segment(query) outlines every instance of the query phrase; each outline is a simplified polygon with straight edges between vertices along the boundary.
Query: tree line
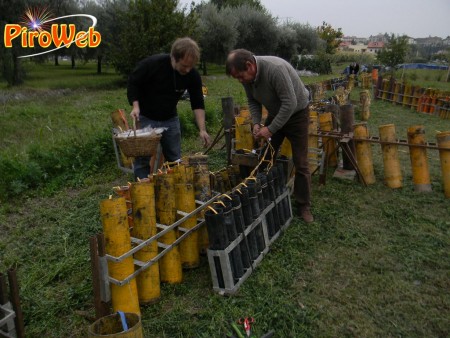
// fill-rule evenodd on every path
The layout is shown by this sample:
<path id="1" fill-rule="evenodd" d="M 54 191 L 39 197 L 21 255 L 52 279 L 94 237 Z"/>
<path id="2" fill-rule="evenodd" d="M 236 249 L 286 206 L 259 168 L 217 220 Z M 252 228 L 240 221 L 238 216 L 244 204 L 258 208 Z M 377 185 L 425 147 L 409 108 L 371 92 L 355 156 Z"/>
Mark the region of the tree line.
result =
<path id="1" fill-rule="evenodd" d="M 27 9 L 33 8 L 50 13 L 54 18 L 74 14 L 89 14 L 97 17 L 98 23 L 95 29 L 101 33 L 102 42 L 95 48 L 80 48 L 73 44 L 48 54 L 32 57 L 32 62 L 48 62 L 50 56 L 56 67 L 60 56 L 70 57 L 73 68 L 78 61 L 97 60 L 97 73 L 102 73 L 102 64 L 107 63 L 113 65 L 116 70 L 126 76 L 134 67 L 138 61 L 152 54 L 168 52 L 173 41 L 178 37 L 189 36 L 197 40 L 202 50 L 201 67 L 204 75 L 207 75 L 208 63 L 222 64 L 229 50 L 237 48 L 247 48 L 256 54 L 277 55 L 291 62 L 299 55 L 311 54 L 320 55 L 334 54 L 343 36 L 343 30 L 334 28 L 325 22 L 318 27 L 291 21 L 283 21 L 273 15 L 257 0 L 210 0 L 188 6 L 181 6 L 178 0 L 15 0 L 13 6 L 6 0 L 0 0 L 0 18 L 1 36 L 4 36 L 5 25 L 20 21 Z M 22 83 L 25 75 L 18 55 L 37 53 L 43 49 L 38 46 L 24 49 L 18 43 L 11 48 L 0 48 L 0 64 L 2 77 L 12 86 Z M 91 23 L 85 18 L 74 17 L 58 20 L 58 24 L 67 23 L 75 24 L 77 28 L 86 30 Z M 401 39 L 402 54 L 405 47 Z M 394 42 L 398 40 L 393 36 Z"/>
<path id="2" fill-rule="evenodd" d="M 182 7 L 178 0 L 99 0 L 95 1 L 69 0 L 51 0 L 36 2 L 32 0 L 16 0 L 13 7 L 5 0 L 0 0 L 0 22 L 3 36 L 5 25 L 9 23 L 17 23 L 28 8 L 45 8 L 55 17 L 80 13 L 93 15 L 99 21 L 95 29 L 101 33 L 102 41 L 97 48 L 79 48 L 73 44 L 69 47 L 60 49 L 48 54 L 32 57 L 34 62 L 47 62 L 50 54 L 56 67 L 62 55 L 70 57 L 74 68 L 77 61 L 96 60 L 98 73 L 102 73 L 102 65 L 106 62 L 113 65 L 118 72 L 127 75 L 138 61 L 149 55 L 168 51 L 172 42 L 178 37 L 189 36 L 197 40 L 202 50 L 201 68 L 206 75 L 208 63 L 223 63 L 228 51 L 237 48 L 246 48 L 258 54 L 266 54 L 277 55 L 288 60 L 299 54 L 313 54 L 320 50 L 326 50 L 327 40 L 321 39 L 318 29 L 309 25 L 292 22 L 281 22 L 264 8 L 259 0 L 212 0 L 196 5 Z M 10 85 L 20 84 L 24 77 L 24 72 L 17 57 L 23 54 L 38 53 L 42 48 L 38 46 L 25 49 L 18 44 L 10 48 L 1 48 L 0 53 L 0 62 L 2 75 Z M 83 18 L 74 17 L 57 23 L 73 22 L 78 27 L 86 29 L 90 22 Z"/>

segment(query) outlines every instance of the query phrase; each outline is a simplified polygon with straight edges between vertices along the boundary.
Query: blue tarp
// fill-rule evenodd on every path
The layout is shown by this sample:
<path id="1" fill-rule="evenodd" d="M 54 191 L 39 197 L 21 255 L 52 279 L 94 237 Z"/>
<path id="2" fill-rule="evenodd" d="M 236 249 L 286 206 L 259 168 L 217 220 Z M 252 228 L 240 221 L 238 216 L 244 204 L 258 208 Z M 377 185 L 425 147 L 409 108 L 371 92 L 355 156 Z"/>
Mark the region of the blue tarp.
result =
<path id="1" fill-rule="evenodd" d="M 432 64 L 416 63 L 411 63 L 409 64 L 401 64 L 396 66 L 396 68 L 401 69 L 424 69 L 443 70 L 447 70 L 449 66 Z"/>

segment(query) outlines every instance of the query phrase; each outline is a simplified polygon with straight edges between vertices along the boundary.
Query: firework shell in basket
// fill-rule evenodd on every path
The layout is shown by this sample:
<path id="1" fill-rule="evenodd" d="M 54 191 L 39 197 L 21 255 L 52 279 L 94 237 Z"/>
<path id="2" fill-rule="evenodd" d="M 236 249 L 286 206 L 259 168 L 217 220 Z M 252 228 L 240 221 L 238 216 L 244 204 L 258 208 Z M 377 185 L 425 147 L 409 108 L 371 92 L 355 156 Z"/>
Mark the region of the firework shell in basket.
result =
<path id="1" fill-rule="evenodd" d="M 129 130 L 115 135 L 114 137 L 117 143 L 124 154 L 129 157 L 150 156 L 155 154 L 163 132 L 165 128 L 148 128 L 133 130 Z"/>

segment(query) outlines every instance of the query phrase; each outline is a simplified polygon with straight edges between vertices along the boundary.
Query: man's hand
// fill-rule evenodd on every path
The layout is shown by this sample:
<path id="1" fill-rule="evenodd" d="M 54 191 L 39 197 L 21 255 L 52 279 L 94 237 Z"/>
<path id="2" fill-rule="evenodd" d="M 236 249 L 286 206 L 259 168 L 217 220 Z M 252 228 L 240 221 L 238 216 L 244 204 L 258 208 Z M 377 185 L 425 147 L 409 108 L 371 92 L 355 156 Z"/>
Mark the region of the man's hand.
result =
<path id="1" fill-rule="evenodd" d="M 194 112 L 197 125 L 199 129 L 199 135 L 201 140 L 202 140 L 204 147 L 206 147 L 211 143 L 209 134 L 206 132 L 205 121 L 205 113 L 204 109 L 195 109 Z"/>
<path id="2" fill-rule="evenodd" d="M 130 114 L 131 118 L 136 121 L 139 121 L 140 111 L 141 110 L 133 108 Z"/>
<path id="3" fill-rule="evenodd" d="M 263 126 L 265 127 L 259 127 L 259 130 L 258 130 L 255 135 L 255 126 L 254 129 L 254 135 L 255 139 L 262 139 L 260 138 L 267 140 L 271 138 L 272 136 L 272 134 L 268 128 L 269 127 Z"/>
<path id="4" fill-rule="evenodd" d="M 254 124 L 253 127 L 253 136 L 255 139 L 255 140 L 257 139 L 256 136 L 260 130 L 261 129 L 261 125 L 259 124 Z"/>
<path id="5" fill-rule="evenodd" d="M 139 121 L 140 111 L 139 103 L 138 101 L 134 101 L 133 103 L 133 107 L 130 114 L 131 118 L 135 121 Z"/>
<path id="6" fill-rule="evenodd" d="M 199 134 L 200 138 L 202 141 L 205 148 L 209 146 L 211 142 L 209 134 L 205 131 L 200 131 Z"/>

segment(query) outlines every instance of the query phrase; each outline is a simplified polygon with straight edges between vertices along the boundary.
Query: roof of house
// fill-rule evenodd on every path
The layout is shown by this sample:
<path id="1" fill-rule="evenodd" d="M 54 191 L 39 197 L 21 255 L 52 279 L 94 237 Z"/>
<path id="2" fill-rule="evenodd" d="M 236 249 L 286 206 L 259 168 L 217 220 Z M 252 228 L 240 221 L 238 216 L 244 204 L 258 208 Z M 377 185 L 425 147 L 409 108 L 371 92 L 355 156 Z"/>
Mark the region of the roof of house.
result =
<path id="1" fill-rule="evenodd" d="M 350 43 L 352 42 L 347 41 L 343 41 L 338 45 L 341 47 L 346 47 L 352 44 Z"/>
<path id="2" fill-rule="evenodd" d="M 368 46 L 366 47 L 371 48 L 384 48 L 384 42 L 379 42 L 380 41 L 376 42 L 369 42 Z"/>

